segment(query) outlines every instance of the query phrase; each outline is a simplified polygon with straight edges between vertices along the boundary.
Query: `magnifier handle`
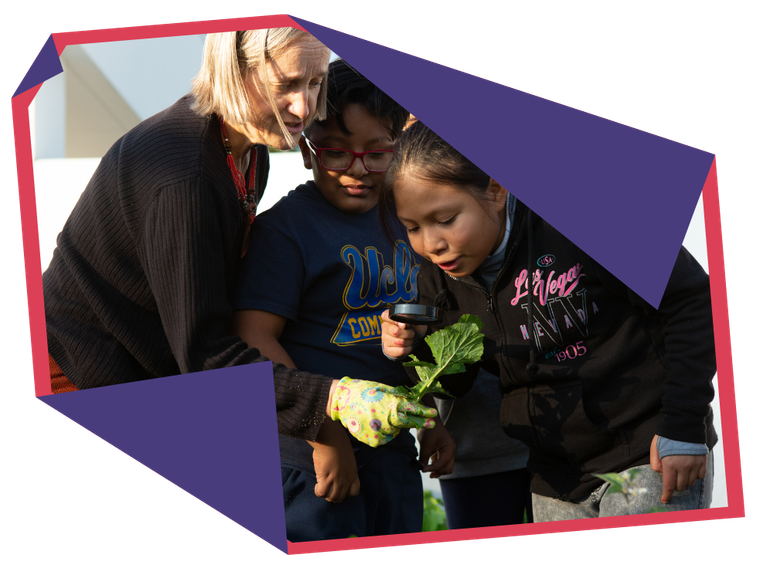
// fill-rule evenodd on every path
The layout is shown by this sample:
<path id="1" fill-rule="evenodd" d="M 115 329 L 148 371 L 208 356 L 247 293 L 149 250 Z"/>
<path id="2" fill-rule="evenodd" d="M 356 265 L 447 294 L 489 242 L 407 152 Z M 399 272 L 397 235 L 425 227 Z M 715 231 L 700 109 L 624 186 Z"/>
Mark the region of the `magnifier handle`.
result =
<path id="1" fill-rule="evenodd" d="M 427 333 L 428 325 L 417 325 L 391 319 L 390 318 L 390 314 L 391 308 L 389 308 L 385 311 L 388 313 L 388 321 L 396 325 L 400 328 L 405 330 L 414 329 L 417 334 L 424 335 Z"/>
<path id="2" fill-rule="evenodd" d="M 428 325 L 440 323 L 442 319 L 441 311 L 437 308 L 432 306 L 422 304 L 410 303 L 402 303 L 393 305 L 390 312 L 390 319 L 396 321 L 413 325 Z"/>

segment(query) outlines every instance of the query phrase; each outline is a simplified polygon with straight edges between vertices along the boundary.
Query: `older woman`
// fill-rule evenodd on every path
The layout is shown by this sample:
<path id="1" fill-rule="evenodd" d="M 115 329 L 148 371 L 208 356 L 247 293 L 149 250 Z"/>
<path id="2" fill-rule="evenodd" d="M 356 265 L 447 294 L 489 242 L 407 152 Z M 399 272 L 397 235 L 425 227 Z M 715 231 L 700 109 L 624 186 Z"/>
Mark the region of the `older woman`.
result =
<path id="1" fill-rule="evenodd" d="M 203 64 L 190 94 L 128 132 L 107 152 L 62 230 L 51 264 L 43 276 L 48 346 L 53 392 L 83 389 L 263 361 L 267 359 L 227 331 L 231 314 L 228 295 L 256 208 L 266 184 L 268 165 L 267 145 L 286 150 L 295 146 L 305 125 L 325 115 L 325 91 L 329 50 L 309 34 L 291 27 L 218 34 L 207 36 Z M 321 423 L 332 411 L 332 399 L 339 381 L 274 365 L 279 431 L 314 441 Z M 381 413 L 373 425 L 387 434 L 407 425 L 424 424 L 426 411 L 418 409 L 417 415 L 389 420 Z"/>

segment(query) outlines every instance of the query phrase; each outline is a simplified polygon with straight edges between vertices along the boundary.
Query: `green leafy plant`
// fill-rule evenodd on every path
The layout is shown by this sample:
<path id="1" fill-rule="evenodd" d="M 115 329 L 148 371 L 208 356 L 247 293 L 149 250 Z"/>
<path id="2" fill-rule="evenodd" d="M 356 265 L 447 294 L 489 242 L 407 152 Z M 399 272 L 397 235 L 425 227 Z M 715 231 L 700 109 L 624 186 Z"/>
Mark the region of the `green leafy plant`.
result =
<path id="1" fill-rule="evenodd" d="M 446 516 L 443 501 L 439 498 L 435 497 L 429 490 L 424 490 L 423 520 L 423 526 L 422 531 L 435 531 L 447 529 Z"/>
<path id="2" fill-rule="evenodd" d="M 633 483 L 634 478 L 641 471 L 637 469 L 631 469 L 621 475 L 616 473 L 596 474 L 593 475 L 611 484 L 608 488 L 606 494 L 621 493 L 628 499 L 628 496 L 636 496 L 644 493 L 648 490 Z"/>
<path id="3" fill-rule="evenodd" d="M 629 514 L 631 513 L 630 504 L 630 498 L 636 496 L 646 493 L 648 489 L 634 483 L 634 478 L 642 471 L 638 469 L 631 469 L 621 474 L 615 473 L 595 474 L 593 475 L 611 484 L 605 494 L 620 493 L 623 495 L 628 507 Z M 646 513 L 664 512 L 669 510 L 666 507 L 654 507 Z"/>
<path id="4" fill-rule="evenodd" d="M 425 394 L 433 392 L 453 396 L 441 386 L 438 378 L 443 375 L 460 373 L 466 370 L 465 365 L 473 363 L 481 359 L 483 352 L 483 343 L 484 335 L 480 331 L 483 325 L 481 319 L 476 316 L 466 314 L 461 317 L 458 322 L 435 332 L 425 338 L 435 360 L 435 364 L 422 361 L 410 354 L 411 361 L 404 362 L 404 366 L 415 367 L 420 380 L 413 388 L 399 387 L 410 399 L 420 401 Z"/>

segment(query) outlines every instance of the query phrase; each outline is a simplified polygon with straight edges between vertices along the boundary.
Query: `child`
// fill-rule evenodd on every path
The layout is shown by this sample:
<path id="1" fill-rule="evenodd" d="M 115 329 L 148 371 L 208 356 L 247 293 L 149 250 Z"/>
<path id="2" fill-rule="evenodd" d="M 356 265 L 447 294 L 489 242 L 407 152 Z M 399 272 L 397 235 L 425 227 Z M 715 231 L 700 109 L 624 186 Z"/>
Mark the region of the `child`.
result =
<path id="1" fill-rule="evenodd" d="M 505 435 L 498 419 L 501 402 L 498 378 L 481 369 L 470 391 L 461 399 L 441 399 L 435 402 L 439 415 L 456 446 L 452 473 L 440 475 L 439 482 L 448 530 L 519 524 L 533 521 L 530 488 L 530 475 L 527 469 L 528 449 L 524 444 Z M 407 128 L 418 121 L 411 114 L 407 122 Z M 419 431 L 420 438 L 434 435 L 429 431 Z"/>
<path id="2" fill-rule="evenodd" d="M 403 241 L 386 251 L 378 240 L 377 205 L 380 183 L 391 157 L 394 143 L 409 114 L 344 62 L 339 60 L 330 63 L 326 120 L 316 122 L 305 129 L 300 145 L 305 167 L 313 170 L 313 180 L 296 188 L 255 222 L 250 239 L 251 245 L 241 267 L 233 303 L 236 334 L 274 361 L 314 373 L 363 378 L 394 386 L 409 383 L 402 365 L 385 359 L 381 351 L 379 314 L 391 303 L 413 301 L 419 264 Z M 327 419 L 315 443 L 279 435 L 287 531 L 290 542 L 421 531 L 422 527 L 422 483 L 413 436 L 405 429 L 385 445 L 373 449 L 351 438 L 341 425 Z M 446 432 L 446 440 L 424 451 L 431 454 L 443 446 L 454 448 Z M 452 462 L 449 448 L 442 455 L 442 460 Z M 431 467 L 440 471 L 444 462 Z"/>
<path id="3" fill-rule="evenodd" d="M 484 320 L 485 350 L 481 366 L 501 378 L 501 424 L 508 435 L 529 445 L 535 522 L 647 512 L 663 503 L 671 510 L 709 507 L 713 472 L 712 449 L 716 441 L 710 405 L 715 362 L 708 276 L 683 247 L 658 310 L 654 309 L 424 125 L 417 123 L 403 134 L 385 178 L 380 196 L 380 218 L 388 233 L 403 223 L 414 251 L 422 257 L 418 301 L 443 307 L 449 324 L 468 312 Z M 421 359 L 431 358 L 413 329 L 391 321 L 383 314 L 383 351 L 397 359 L 413 351 Z M 631 497 L 628 506 L 622 494 L 604 495 L 607 488 L 594 474 L 626 471 L 636 466 L 633 484 L 648 491 Z M 457 398 L 467 392 L 478 370 L 477 366 L 462 374 L 442 378 L 442 385 Z"/>

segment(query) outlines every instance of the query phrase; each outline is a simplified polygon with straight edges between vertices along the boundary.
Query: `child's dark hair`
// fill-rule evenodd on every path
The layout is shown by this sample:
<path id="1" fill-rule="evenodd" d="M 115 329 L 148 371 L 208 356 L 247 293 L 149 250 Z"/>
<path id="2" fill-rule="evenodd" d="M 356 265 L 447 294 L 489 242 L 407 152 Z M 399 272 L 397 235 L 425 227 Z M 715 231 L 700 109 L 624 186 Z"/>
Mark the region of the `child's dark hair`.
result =
<path id="1" fill-rule="evenodd" d="M 352 104 L 361 104 L 372 115 L 381 121 L 388 120 L 390 124 L 384 124 L 393 140 L 397 139 L 403 130 L 409 116 L 408 112 L 370 81 L 358 72 L 343 60 L 337 59 L 329 64 L 327 91 L 327 111 L 325 120 L 315 122 L 321 126 L 327 126 L 330 120 L 334 120 L 342 131 L 347 134 L 351 134 L 344 122 L 343 113 L 346 106 Z"/>
<path id="2" fill-rule="evenodd" d="M 479 199 L 483 198 L 491 178 L 483 171 L 421 122 L 419 120 L 403 132 L 396 145 L 394 155 L 381 184 L 379 199 L 379 220 L 386 237 L 392 245 L 401 234 L 401 224 L 397 217 L 396 206 L 393 193 L 395 183 L 405 174 L 432 183 L 452 186 L 475 195 Z"/>

